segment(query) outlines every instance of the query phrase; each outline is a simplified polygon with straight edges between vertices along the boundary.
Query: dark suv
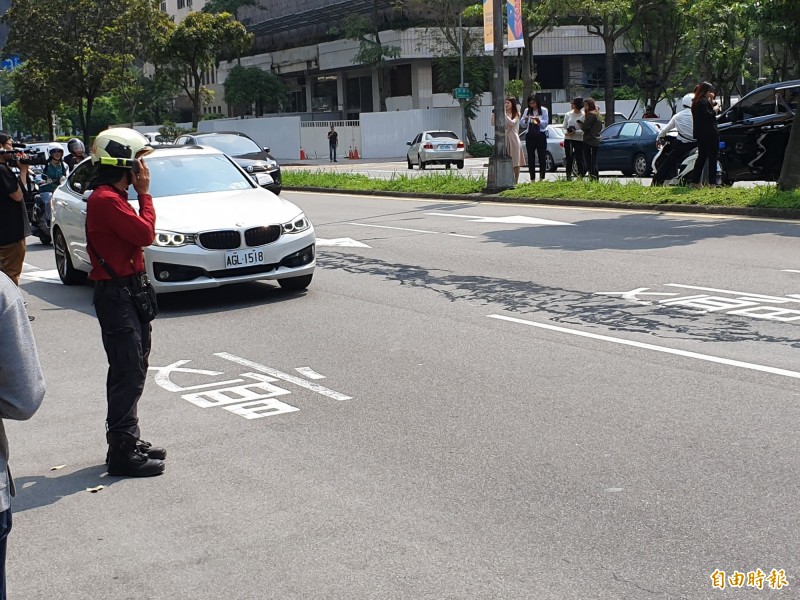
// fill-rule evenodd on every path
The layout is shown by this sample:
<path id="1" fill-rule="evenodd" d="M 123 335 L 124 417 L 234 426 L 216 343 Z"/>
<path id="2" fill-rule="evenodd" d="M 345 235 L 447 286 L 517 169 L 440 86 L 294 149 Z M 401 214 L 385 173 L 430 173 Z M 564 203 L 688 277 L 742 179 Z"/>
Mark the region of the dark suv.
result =
<path id="1" fill-rule="evenodd" d="M 274 193 L 279 195 L 282 189 L 281 172 L 280 166 L 270 153 L 270 148 L 266 147 L 262 148 L 251 138 L 243 133 L 232 131 L 197 133 L 182 135 L 175 140 L 174 145 L 205 145 L 218 149 L 229 156 L 246 171 L 251 174 L 265 173 L 271 176 L 273 183 L 263 186 Z"/>
<path id="2" fill-rule="evenodd" d="M 800 79 L 764 86 L 752 91 L 718 117 L 720 141 L 720 154 L 719 159 L 723 172 L 723 182 L 728 183 L 745 180 L 775 180 L 779 178 L 794 116 L 800 102 Z"/>

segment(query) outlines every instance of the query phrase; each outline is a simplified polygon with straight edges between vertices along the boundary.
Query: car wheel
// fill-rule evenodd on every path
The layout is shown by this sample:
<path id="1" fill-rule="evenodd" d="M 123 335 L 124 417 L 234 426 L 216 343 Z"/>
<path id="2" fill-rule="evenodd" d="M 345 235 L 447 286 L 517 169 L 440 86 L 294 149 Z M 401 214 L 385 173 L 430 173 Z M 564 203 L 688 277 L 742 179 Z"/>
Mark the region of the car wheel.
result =
<path id="1" fill-rule="evenodd" d="M 651 166 L 646 157 L 644 153 L 639 153 L 634 156 L 633 161 L 634 172 L 637 177 L 646 177 L 650 174 Z"/>
<path id="2" fill-rule="evenodd" d="M 456 162 L 456 165 L 458 169 L 463 169 L 464 167 L 464 161 L 462 160 Z"/>
<path id="3" fill-rule="evenodd" d="M 551 153 L 547 151 L 545 156 L 546 162 L 546 168 L 545 166 L 547 172 L 555 172 L 557 169 L 555 162 Z"/>
<path id="4" fill-rule="evenodd" d="M 313 274 L 308 275 L 279 279 L 278 282 L 281 288 L 291 291 L 300 291 L 306 289 L 310 284 L 312 280 Z"/>
<path id="5" fill-rule="evenodd" d="M 54 248 L 57 270 L 61 281 L 66 285 L 79 285 L 85 283 L 87 277 L 86 273 L 74 268 L 67 247 L 66 241 L 60 229 L 54 229 Z"/>
<path id="6" fill-rule="evenodd" d="M 410 159 L 410 158 L 407 157 L 407 165 L 409 170 L 413 170 L 413 165 Z"/>
<path id="7" fill-rule="evenodd" d="M 419 167 L 421 170 L 425 170 L 426 168 L 426 163 L 420 160 Z"/>

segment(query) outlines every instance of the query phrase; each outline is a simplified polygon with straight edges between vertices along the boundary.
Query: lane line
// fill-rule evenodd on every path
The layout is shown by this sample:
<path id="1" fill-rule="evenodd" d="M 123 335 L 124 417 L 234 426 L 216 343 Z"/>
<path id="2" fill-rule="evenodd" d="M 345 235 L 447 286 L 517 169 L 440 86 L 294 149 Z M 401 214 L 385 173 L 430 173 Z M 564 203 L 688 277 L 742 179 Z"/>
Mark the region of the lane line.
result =
<path id="1" fill-rule="evenodd" d="M 794 273 L 800 273 L 800 270 L 786 269 L 785 269 L 781 271 L 783 272 Z"/>
<path id="2" fill-rule="evenodd" d="M 321 385 L 309 382 L 303 379 L 254 362 L 225 352 L 220 353 L 215 353 L 216 356 L 266 374 L 278 379 L 294 384 L 335 400 L 340 401 L 351 400 L 352 398 L 344 394 L 329 389 Z"/>
<path id="3" fill-rule="evenodd" d="M 755 293 L 734 291 L 730 290 L 721 289 L 679 284 L 671 284 L 664 284 L 669 287 L 674 287 L 690 289 L 723 293 L 756 298 L 763 300 L 776 301 L 786 301 L 785 297 L 779 297 Z"/>
<path id="4" fill-rule="evenodd" d="M 800 372 L 772 367 L 709 355 L 629 340 L 576 330 L 543 323 L 536 322 L 495 314 L 486 315 L 491 318 L 577 336 L 650 350 L 710 362 L 773 374 L 800 379 Z"/>
<path id="5" fill-rule="evenodd" d="M 479 236 L 473 236 L 457 234 L 453 234 L 434 231 L 413 229 L 409 228 L 404 228 L 371 224 L 357 223 L 350 222 L 346 224 L 351 225 L 365 227 L 404 231 L 417 233 L 421 233 L 441 235 L 445 235 L 455 237 L 475 239 Z"/>

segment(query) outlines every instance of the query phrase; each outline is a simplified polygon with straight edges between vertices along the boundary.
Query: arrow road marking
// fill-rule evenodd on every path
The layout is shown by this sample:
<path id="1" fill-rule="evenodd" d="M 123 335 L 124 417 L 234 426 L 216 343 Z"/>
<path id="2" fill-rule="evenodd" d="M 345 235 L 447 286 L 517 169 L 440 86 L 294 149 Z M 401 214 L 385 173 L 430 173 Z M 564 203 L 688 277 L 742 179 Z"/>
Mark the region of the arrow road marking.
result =
<path id="1" fill-rule="evenodd" d="M 781 271 L 783 272 L 794 273 L 800 273 L 800 270 L 786 269 L 785 269 Z"/>
<path id="2" fill-rule="evenodd" d="M 545 219 L 517 215 L 504 217 L 489 217 L 442 213 L 424 213 L 430 216 L 438 216 L 460 218 L 468 219 L 472 222 L 483 223 L 496 223 L 515 224 L 538 225 L 564 225 L 575 226 L 575 224 Z"/>
<path id="3" fill-rule="evenodd" d="M 351 238 L 344 238 L 326 239 L 316 238 L 316 246 L 341 247 L 347 247 L 370 248 L 371 247 L 359 241 L 354 240 Z"/>
<path id="4" fill-rule="evenodd" d="M 490 313 L 489 318 L 497 319 L 562 333 L 624 345 L 711 362 L 741 368 L 800 379 L 800 372 L 761 365 L 688 351 L 602 335 L 536 322 Z"/>
<path id="5" fill-rule="evenodd" d="M 21 275 L 21 279 L 38 282 L 61 284 L 61 281 L 57 270 L 47 270 L 37 269 L 35 270 L 25 270 Z"/>
<path id="6" fill-rule="evenodd" d="M 394 230 L 405 231 L 416 233 L 435 234 L 448 235 L 446 236 L 476 239 L 478 236 L 473 236 L 438 232 L 434 231 L 414 229 L 380 225 L 359 223 L 348 223 L 348 225 Z"/>

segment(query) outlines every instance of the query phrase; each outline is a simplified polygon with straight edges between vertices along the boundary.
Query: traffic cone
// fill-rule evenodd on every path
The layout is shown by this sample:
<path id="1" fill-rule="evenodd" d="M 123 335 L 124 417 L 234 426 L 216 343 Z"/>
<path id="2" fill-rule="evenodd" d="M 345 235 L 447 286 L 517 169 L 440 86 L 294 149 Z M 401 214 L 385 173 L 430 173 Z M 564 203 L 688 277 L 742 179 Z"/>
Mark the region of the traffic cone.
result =
<path id="1" fill-rule="evenodd" d="M 350 146 L 348 152 L 348 159 L 353 159 L 353 150 L 352 146 Z"/>
<path id="2" fill-rule="evenodd" d="M 353 155 L 353 159 L 357 160 L 360 159 L 360 158 L 357 146 L 356 145 L 354 151 Z"/>
<path id="3" fill-rule="evenodd" d="M 302 147 L 300 149 L 300 160 L 306 160 L 309 158 Z"/>

